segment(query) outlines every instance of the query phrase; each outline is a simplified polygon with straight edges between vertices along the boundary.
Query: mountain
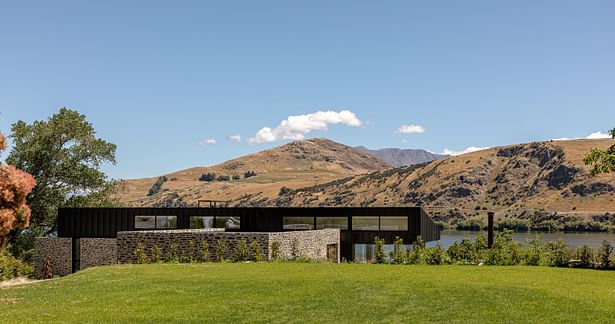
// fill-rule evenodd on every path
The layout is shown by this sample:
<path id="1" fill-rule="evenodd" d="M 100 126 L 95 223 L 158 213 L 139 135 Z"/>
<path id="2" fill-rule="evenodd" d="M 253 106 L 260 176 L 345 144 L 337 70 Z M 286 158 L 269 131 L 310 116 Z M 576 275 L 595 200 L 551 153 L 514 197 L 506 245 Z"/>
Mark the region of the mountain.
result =
<path id="1" fill-rule="evenodd" d="M 419 149 L 407 149 L 389 148 L 374 150 L 360 146 L 355 148 L 369 154 L 373 155 L 382 160 L 395 167 L 409 166 L 429 162 L 436 160 L 442 160 L 451 156 L 445 155 L 435 154 L 425 150 Z"/>
<path id="2" fill-rule="evenodd" d="M 209 167 L 196 167 L 163 175 L 167 180 L 162 185 L 157 193 L 151 195 L 147 194 L 160 177 L 126 180 L 120 186 L 117 197 L 127 206 L 180 206 L 195 205 L 200 199 L 232 200 L 248 194 L 260 197 L 259 199 L 269 199 L 277 196 L 282 186 L 296 188 L 314 185 L 354 175 L 364 174 L 393 167 L 374 156 L 357 149 L 322 138 L 316 138 L 303 141 L 298 141 L 231 160 Z M 218 176 L 229 176 L 230 180 L 220 181 L 198 181 L 201 176 L 209 173 Z M 255 172 L 256 176 L 245 178 L 244 174 L 249 171 Z M 232 176 L 239 176 L 239 180 L 234 180 Z"/>
<path id="3" fill-rule="evenodd" d="M 496 211 L 502 217 L 523 215 L 528 209 L 556 211 L 579 215 L 595 215 L 615 211 L 615 174 L 603 174 L 592 178 L 589 174 L 589 168 L 582 161 L 585 154 L 594 147 L 605 149 L 615 143 L 615 139 L 593 140 L 549 141 L 498 147 L 414 166 L 395 168 L 363 175 L 352 176 L 327 183 L 304 188 L 266 201 L 244 197 L 235 203 L 239 205 L 282 206 L 410 206 L 414 205 L 463 210 L 487 209 Z"/>

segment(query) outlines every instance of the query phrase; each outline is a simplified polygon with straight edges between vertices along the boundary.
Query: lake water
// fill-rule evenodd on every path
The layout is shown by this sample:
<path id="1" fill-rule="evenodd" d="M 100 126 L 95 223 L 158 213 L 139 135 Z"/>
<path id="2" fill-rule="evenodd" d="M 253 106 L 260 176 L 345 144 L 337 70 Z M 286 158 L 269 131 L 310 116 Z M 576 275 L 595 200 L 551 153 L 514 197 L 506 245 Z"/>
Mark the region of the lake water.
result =
<path id="1" fill-rule="evenodd" d="M 555 241 L 562 239 L 567 242 L 570 247 L 575 248 L 579 246 L 586 245 L 596 248 L 600 247 L 604 239 L 615 246 L 615 233 L 603 233 L 599 232 L 595 233 L 579 232 L 556 232 L 554 233 L 542 233 L 542 242 Z M 441 232 L 441 238 L 438 242 L 442 248 L 447 248 L 455 241 L 460 242 L 462 239 L 467 238 L 473 240 L 480 236 L 487 236 L 487 231 L 467 231 L 445 230 Z M 527 240 L 534 238 L 536 233 L 527 232 L 529 233 L 513 233 L 513 240 L 517 241 L 524 245 L 526 244 Z M 430 242 L 427 246 L 435 246 L 436 242 Z"/>

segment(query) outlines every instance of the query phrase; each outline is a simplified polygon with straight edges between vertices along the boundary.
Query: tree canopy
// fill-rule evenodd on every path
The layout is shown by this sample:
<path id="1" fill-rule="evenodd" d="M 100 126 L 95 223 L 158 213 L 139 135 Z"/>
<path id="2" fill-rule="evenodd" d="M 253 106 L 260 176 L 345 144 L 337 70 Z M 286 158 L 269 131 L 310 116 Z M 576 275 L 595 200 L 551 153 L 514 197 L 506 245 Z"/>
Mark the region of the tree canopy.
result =
<path id="1" fill-rule="evenodd" d="M 0 249 L 4 248 L 6 235 L 16 228 L 23 228 L 28 226 L 30 218 L 31 211 L 26 202 L 26 198 L 36 184 L 34 178 L 30 175 L 10 165 L 0 164 Z M 0 153 L 6 148 L 6 138 L 0 133 Z"/>
<path id="2" fill-rule="evenodd" d="M 43 227 L 50 232 L 56 229 L 57 208 L 62 207 L 92 207 L 113 205 L 114 201 L 110 198 L 115 188 L 115 182 L 110 180 L 100 168 L 103 163 L 115 163 L 116 145 L 96 137 L 96 132 L 83 114 L 64 107 L 45 121 L 36 121 L 31 124 L 21 121 L 14 123 L 11 128 L 14 144 L 7 159 L 7 162 L 33 175 L 38 185 L 34 189 L 28 199 L 32 212 L 32 225 Z"/>
<path id="3" fill-rule="evenodd" d="M 595 148 L 590 151 L 584 158 L 584 163 L 587 165 L 592 165 L 591 175 L 593 176 L 598 174 L 603 173 L 615 172 L 615 144 L 611 146 L 606 150 L 603 150 Z M 608 132 L 614 140 L 615 138 L 615 128 L 614 128 Z"/>

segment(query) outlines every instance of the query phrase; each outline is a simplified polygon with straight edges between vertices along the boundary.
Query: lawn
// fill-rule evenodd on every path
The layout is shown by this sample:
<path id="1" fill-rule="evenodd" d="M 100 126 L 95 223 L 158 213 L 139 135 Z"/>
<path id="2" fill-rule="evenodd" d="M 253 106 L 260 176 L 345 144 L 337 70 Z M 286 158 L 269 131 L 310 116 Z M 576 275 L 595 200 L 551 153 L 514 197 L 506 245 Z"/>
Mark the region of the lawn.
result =
<path id="1" fill-rule="evenodd" d="M 230 264 L 170 264 L 110 266 L 89 269 L 67 277 L 9 288 L 0 289 L 0 322 L 234 322 L 440 322 L 444 323 L 467 322 L 611 322 L 615 317 L 615 272 L 606 271 L 520 266 L 503 267 L 453 266 L 394 266 L 388 265 L 272 263 Z"/>

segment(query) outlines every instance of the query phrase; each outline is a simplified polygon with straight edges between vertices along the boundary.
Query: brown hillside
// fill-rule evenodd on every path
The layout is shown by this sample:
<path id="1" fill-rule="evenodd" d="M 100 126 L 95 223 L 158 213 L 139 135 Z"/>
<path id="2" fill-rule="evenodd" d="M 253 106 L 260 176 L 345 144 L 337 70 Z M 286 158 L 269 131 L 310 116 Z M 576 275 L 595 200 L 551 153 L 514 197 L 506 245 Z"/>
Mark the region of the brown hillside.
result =
<path id="1" fill-rule="evenodd" d="M 504 213 L 514 213 L 526 209 L 545 209 L 581 215 L 615 210 L 615 174 L 605 174 L 594 177 L 589 177 L 589 167 L 583 164 L 583 157 L 590 149 L 596 147 L 604 149 L 615 143 L 614 139 L 596 140 L 550 141 L 492 148 L 418 166 L 392 169 L 344 179 L 303 189 L 291 194 L 264 201 L 247 196 L 235 203 L 239 205 L 304 206 L 393 206 L 416 205 L 465 209 L 486 208 Z"/>
<path id="2" fill-rule="evenodd" d="M 158 177 L 123 181 L 117 195 L 123 203 L 129 206 L 177 206 L 194 205 L 200 199 L 233 200 L 246 195 L 260 199 L 271 199 L 277 196 L 281 187 L 298 188 L 328 182 L 340 178 L 387 169 L 392 166 L 371 155 L 354 148 L 321 138 L 298 141 L 235 159 L 210 167 L 196 167 L 164 175 L 169 179 L 164 183 L 160 192 L 152 196 L 147 196 L 148 191 L 156 181 Z M 230 176 L 239 175 L 241 180 L 204 182 L 197 179 L 207 173 Z M 248 171 L 254 171 L 258 175 L 245 179 L 243 174 Z"/>

